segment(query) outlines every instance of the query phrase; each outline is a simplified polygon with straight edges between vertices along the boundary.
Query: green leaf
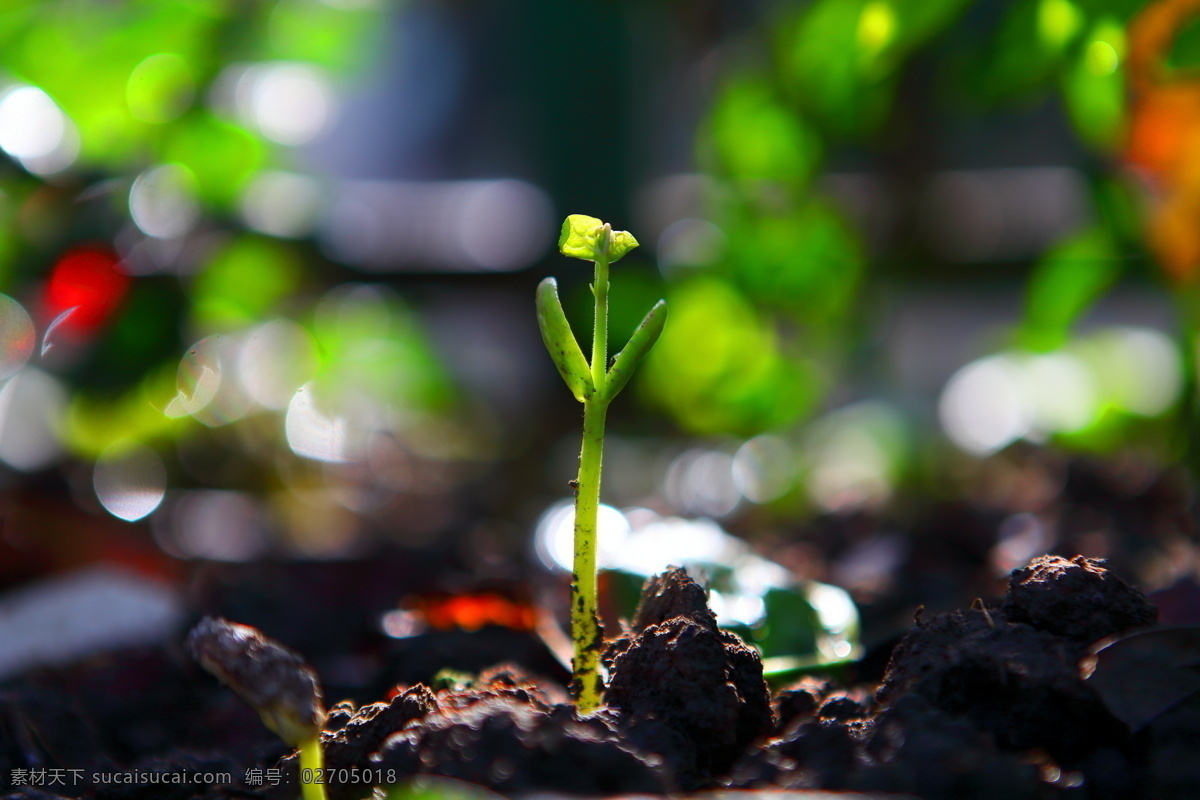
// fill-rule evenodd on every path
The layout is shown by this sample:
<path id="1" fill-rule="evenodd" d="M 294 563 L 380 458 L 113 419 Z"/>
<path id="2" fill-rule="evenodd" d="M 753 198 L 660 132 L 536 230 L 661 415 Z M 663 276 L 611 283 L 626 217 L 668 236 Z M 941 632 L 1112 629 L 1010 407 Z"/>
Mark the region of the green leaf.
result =
<path id="1" fill-rule="evenodd" d="M 563 224 L 558 244 L 561 254 L 571 257 L 594 261 L 605 259 L 611 264 L 639 245 L 633 234 L 623 231 L 613 231 L 610 225 L 590 216 L 575 214 L 567 217 Z"/>
<path id="2" fill-rule="evenodd" d="M 562 226 L 558 243 L 559 250 L 563 255 L 588 260 L 593 259 L 595 254 L 596 240 L 603 227 L 601 220 L 590 216 L 574 214 L 567 217 Z"/>
<path id="3" fill-rule="evenodd" d="M 1046 352 L 1066 343 L 1072 325 L 1119 277 L 1122 264 L 1109 232 L 1099 226 L 1086 230 L 1064 241 L 1045 254 L 1037 265 L 1029 281 L 1025 315 L 1019 334 L 1023 345 L 1033 350 Z"/>
<path id="4" fill-rule="evenodd" d="M 608 228 L 609 238 L 607 246 L 607 253 L 610 263 L 617 261 L 630 251 L 639 246 L 639 243 L 633 235 L 626 231 L 615 231 Z"/>
<path id="5" fill-rule="evenodd" d="M 546 278 L 539 284 L 536 294 L 537 316 L 544 343 L 562 377 L 576 399 L 581 402 L 594 392 L 589 366 L 569 325 L 559 299 L 555 278 Z"/>
<path id="6" fill-rule="evenodd" d="M 261 320 L 287 298 L 297 292 L 304 278 L 302 262 L 293 249 L 274 240 L 244 233 L 214 252 L 192 285 L 192 322 L 206 332 L 232 332 L 249 326 Z"/>
<path id="7" fill-rule="evenodd" d="M 603 390 L 602 400 L 609 403 L 624 387 L 633 373 L 662 333 L 667 314 L 667 306 L 665 300 L 659 300 L 651 309 L 634 332 L 626 346 L 614 358 L 613 363 L 608 372 L 608 379 Z"/>
<path id="8" fill-rule="evenodd" d="M 812 128 L 774 95 L 770 86 L 763 80 L 744 79 L 726 88 L 715 105 L 708 123 L 707 137 L 711 143 L 713 154 L 724 172 L 734 179 L 750 182 L 767 180 L 794 182 L 799 185 L 808 181 L 820 162 L 822 147 L 820 138 Z"/>
<path id="9" fill-rule="evenodd" d="M 813 410 L 826 386 L 824 372 L 809 354 L 795 352 L 780 341 L 784 329 L 773 316 L 758 309 L 750 299 L 726 281 L 700 275 L 668 287 L 672 321 L 648 357 L 637 389 L 654 405 L 672 416 L 683 429 L 699 435 L 752 435 L 787 426 Z"/>
<path id="10" fill-rule="evenodd" d="M 1082 139 L 1088 144 L 1102 150 L 1115 151 L 1124 143 L 1126 122 L 1127 86 L 1125 71 L 1120 67 L 1126 53 L 1126 40 L 1124 28 L 1116 18 L 1108 17 L 1099 20 L 1084 41 L 1070 67 L 1065 69 L 1061 79 L 1064 97 L 1071 121 Z"/>

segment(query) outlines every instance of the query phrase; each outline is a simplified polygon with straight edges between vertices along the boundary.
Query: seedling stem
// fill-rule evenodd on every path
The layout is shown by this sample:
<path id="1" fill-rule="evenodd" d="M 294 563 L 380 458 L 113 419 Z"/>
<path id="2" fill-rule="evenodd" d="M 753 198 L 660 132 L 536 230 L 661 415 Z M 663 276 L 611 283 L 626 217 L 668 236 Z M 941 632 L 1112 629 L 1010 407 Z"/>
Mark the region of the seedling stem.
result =
<path id="1" fill-rule="evenodd" d="M 566 320 L 553 278 L 546 278 L 537 289 L 538 320 L 545 343 L 563 379 L 584 408 L 583 432 L 578 477 L 574 484 L 575 500 L 574 555 L 571 600 L 571 632 L 574 648 L 572 666 L 577 707 L 581 714 L 591 713 L 599 707 L 604 686 L 600 671 L 602 639 L 597 610 L 597 540 L 605 419 L 608 406 L 658 337 L 665 321 L 666 305 L 661 300 L 654 306 L 609 367 L 607 355 L 609 266 L 638 244 L 633 236 L 589 216 L 570 215 L 564 223 L 558 246 L 564 255 L 594 261 L 595 271 L 592 287 L 595 305 L 591 362 L 585 361 L 577 341 Z"/>
<path id="2" fill-rule="evenodd" d="M 327 800 L 324 785 L 324 771 L 323 749 L 318 734 L 304 740 L 297 745 L 300 771 L 302 800 Z"/>

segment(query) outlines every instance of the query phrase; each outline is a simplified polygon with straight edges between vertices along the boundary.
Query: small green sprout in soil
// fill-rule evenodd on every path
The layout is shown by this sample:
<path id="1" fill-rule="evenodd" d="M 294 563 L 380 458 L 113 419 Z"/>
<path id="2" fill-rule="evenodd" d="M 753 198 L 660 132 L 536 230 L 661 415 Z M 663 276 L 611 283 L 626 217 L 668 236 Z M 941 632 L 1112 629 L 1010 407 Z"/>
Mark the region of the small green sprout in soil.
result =
<path id="1" fill-rule="evenodd" d="M 570 615 L 574 655 L 572 663 L 574 693 L 580 714 L 592 713 L 599 705 L 603 686 L 600 670 L 602 639 L 597 612 L 597 518 L 600 490 L 605 416 L 609 405 L 658 338 L 666 318 L 666 303 L 661 300 L 653 306 L 625 346 L 609 363 L 607 357 L 609 266 L 639 244 L 629 232 L 617 231 L 597 218 L 573 214 L 564 221 L 558 249 L 567 256 L 594 262 L 593 292 L 595 307 L 591 361 L 586 360 L 564 314 L 553 277 L 544 279 L 537 289 L 537 314 L 543 340 L 559 372 L 576 399 L 584 405 L 583 433 L 578 478 L 572 484 L 575 494 L 574 554 Z"/>
<path id="2" fill-rule="evenodd" d="M 323 761 L 320 733 L 326 717 L 322 693 L 315 674 L 300 655 L 264 635 L 254 628 L 220 619 L 205 618 L 188 635 L 188 647 L 194 658 L 209 672 L 226 684 L 259 713 L 265 725 L 291 747 L 298 748 L 303 800 L 326 800 L 324 785 L 318 780 L 322 773 Z M 317 781 L 305 780 L 306 776 L 319 776 Z"/>

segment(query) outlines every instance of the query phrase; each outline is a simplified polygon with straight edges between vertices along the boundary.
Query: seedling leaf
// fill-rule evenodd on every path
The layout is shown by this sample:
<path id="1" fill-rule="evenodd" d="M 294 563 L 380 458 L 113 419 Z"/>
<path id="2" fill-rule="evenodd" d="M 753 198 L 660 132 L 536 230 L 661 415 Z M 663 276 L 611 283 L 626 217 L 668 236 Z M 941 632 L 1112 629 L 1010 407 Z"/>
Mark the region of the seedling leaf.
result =
<path id="1" fill-rule="evenodd" d="M 659 300 L 651 309 L 634 332 L 626 346 L 614 358 L 613 363 L 608 372 L 608 379 L 604 388 L 603 400 L 608 403 L 620 392 L 638 366 L 660 336 L 664 326 L 667 314 L 667 306 L 665 300 Z"/>
<path id="2" fill-rule="evenodd" d="M 544 343 L 565 383 L 578 401 L 582 402 L 594 392 L 589 366 L 569 325 L 559 299 L 555 279 L 549 276 L 539 284 L 536 294 L 537 317 Z"/>
<path id="3" fill-rule="evenodd" d="M 571 257 L 594 261 L 603 259 L 609 263 L 615 262 L 639 245 L 635 237 L 626 231 L 613 231 L 609 225 L 594 217 L 576 214 L 568 216 L 562 226 L 559 241 L 559 249 L 562 254 Z"/>
<path id="4" fill-rule="evenodd" d="M 631 250 L 639 246 L 639 244 L 634 236 L 626 231 L 620 231 L 610 230 L 607 255 L 610 263 L 615 262 L 621 258 Z"/>

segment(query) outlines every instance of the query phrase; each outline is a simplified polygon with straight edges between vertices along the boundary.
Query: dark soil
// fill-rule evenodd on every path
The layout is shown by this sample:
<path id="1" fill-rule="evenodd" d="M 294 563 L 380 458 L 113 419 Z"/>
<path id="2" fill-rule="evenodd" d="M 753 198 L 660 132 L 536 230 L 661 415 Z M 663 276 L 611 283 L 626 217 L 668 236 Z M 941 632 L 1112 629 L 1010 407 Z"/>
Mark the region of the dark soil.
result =
<path id="1" fill-rule="evenodd" d="M 767 793 L 832 790 L 879 798 L 1177 800 L 1200 798 L 1200 633 L 1189 627 L 1157 627 L 1156 607 L 1098 561 L 1045 556 L 1012 574 L 1003 601 L 939 615 L 916 614 L 915 623 L 894 649 L 882 681 L 858 685 L 811 677 L 771 693 L 757 652 L 717 626 L 702 589 L 678 569 L 648 581 L 631 626 L 610 642 L 605 658 L 610 674 L 602 712 L 581 720 L 567 701 L 562 676 L 535 635 L 506 630 L 512 648 L 497 647 L 522 663 L 496 664 L 470 680 L 404 680 L 378 702 L 343 701 L 331 707 L 323 729 L 330 800 L 363 798 L 372 782 L 432 774 L 468 781 L 507 795 L 549 793 L 600 796 L 744 789 Z M 179 647 L 169 651 L 148 649 L 58 670 L 41 670 L 0 685 L 0 790 L 6 798 L 258 798 L 288 800 L 298 796 L 299 767 L 294 753 L 266 730 L 252 709 L 200 670 Z M 462 661 L 480 663 L 470 643 L 495 646 L 495 628 L 473 634 L 439 633 L 439 653 L 453 642 L 466 649 Z M 224 782 L 150 783 L 145 775 L 177 776 L 185 772 L 229 772 Z M 401 671 L 395 650 L 375 659 L 394 675 Z M 116 783 L 110 774 L 136 772 L 142 783 Z M 421 636 L 396 645 L 417 658 Z"/>

